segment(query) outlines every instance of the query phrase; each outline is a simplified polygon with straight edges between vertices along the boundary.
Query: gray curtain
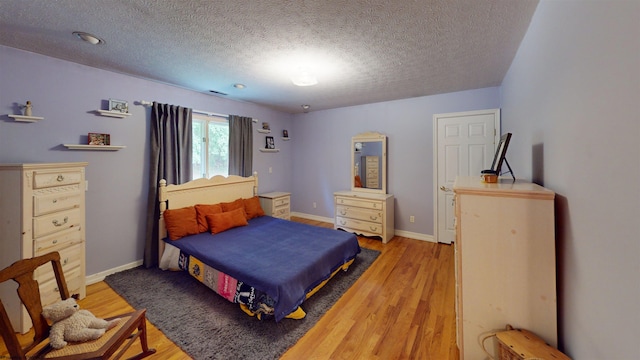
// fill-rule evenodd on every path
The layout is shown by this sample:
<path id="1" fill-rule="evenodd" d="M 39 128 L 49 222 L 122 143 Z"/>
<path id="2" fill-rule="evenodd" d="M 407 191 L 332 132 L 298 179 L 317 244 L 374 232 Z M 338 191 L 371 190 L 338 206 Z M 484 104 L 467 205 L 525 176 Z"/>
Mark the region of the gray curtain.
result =
<path id="1" fill-rule="evenodd" d="M 173 105 L 161 104 L 153 101 L 151 116 L 151 126 L 150 137 L 151 153 L 149 171 L 149 187 L 147 213 L 146 238 L 144 256 L 144 265 L 148 268 L 158 265 L 158 231 L 159 219 L 158 184 L 161 179 L 166 179 L 168 184 L 180 184 L 191 180 L 192 174 L 192 109 Z"/>
<path id="2" fill-rule="evenodd" d="M 252 129 L 252 118 L 233 115 L 229 115 L 229 175 L 252 176 L 253 134 Z"/>

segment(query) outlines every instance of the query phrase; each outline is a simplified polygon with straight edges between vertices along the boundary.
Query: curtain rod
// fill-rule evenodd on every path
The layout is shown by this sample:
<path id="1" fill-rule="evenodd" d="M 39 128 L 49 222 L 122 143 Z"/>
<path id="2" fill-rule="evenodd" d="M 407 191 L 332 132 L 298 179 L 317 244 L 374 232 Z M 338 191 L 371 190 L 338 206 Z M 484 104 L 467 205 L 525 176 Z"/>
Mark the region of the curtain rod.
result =
<path id="1" fill-rule="evenodd" d="M 192 112 L 195 113 L 211 116 L 214 116 L 228 118 L 229 116 L 228 114 L 224 114 L 209 112 L 200 110 L 192 109 Z M 153 102 L 149 101 L 141 100 L 140 99 L 139 104 L 145 106 L 152 106 Z"/>

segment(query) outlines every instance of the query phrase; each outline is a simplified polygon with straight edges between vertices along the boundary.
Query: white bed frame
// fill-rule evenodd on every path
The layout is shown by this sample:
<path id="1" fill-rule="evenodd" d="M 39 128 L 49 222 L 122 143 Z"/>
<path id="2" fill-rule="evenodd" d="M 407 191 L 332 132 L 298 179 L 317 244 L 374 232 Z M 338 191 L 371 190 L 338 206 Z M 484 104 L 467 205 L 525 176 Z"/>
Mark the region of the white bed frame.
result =
<path id="1" fill-rule="evenodd" d="M 167 235 L 163 217 L 164 211 L 168 209 L 174 209 L 201 204 L 214 204 L 222 202 L 230 202 L 240 198 L 250 198 L 258 194 L 258 179 L 257 172 L 254 172 L 253 176 L 247 177 L 243 177 L 231 175 L 227 177 L 219 176 L 215 176 L 209 179 L 199 179 L 178 185 L 171 184 L 167 185 L 166 180 L 162 179 L 159 183 L 159 194 L 158 198 L 160 207 L 159 234 L 158 242 L 159 246 L 159 262 L 166 246 L 163 240 Z"/>

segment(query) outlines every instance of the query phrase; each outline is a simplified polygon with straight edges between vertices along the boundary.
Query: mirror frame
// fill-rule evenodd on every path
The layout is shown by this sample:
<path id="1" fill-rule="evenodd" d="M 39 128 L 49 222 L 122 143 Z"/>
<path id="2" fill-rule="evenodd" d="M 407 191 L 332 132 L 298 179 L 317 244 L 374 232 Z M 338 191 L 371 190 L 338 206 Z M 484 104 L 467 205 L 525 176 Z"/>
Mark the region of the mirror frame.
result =
<path id="1" fill-rule="evenodd" d="M 387 138 L 384 134 L 376 132 L 367 132 L 359 134 L 352 137 L 350 152 L 351 152 L 351 175 L 350 179 L 351 185 L 351 191 L 358 192 L 378 193 L 385 194 L 387 193 Z M 355 172 L 355 144 L 361 142 L 381 142 L 382 153 L 381 156 L 381 185 L 380 189 L 374 189 L 359 187 L 355 187 L 355 176 L 357 175 Z"/>

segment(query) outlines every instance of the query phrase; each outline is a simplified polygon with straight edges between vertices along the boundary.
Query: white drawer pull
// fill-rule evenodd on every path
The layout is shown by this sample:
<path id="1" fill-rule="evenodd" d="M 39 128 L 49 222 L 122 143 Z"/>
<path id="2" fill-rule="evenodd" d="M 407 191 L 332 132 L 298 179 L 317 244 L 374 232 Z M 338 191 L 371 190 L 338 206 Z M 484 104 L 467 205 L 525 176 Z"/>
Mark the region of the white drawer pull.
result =
<path id="1" fill-rule="evenodd" d="M 370 226 L 370 230 L 373 231 L 377 231 L 377 227 L 374 227 Z"/>
<path id="2" fill-rule="evenodd" d="M 59 182 L 60 182 L 64 181 L 64 177 L 61 173 L 60 175 L 58 175 L 56 180 Z"/>
<path id="3" fill-rule="evenodd" d="M 62 226 L 68 222 L 68 217 L 65 216 L 63 220 L 63 223 L 61 223 L 56 219 L 52 220 L 53 225 L 57 227 Z"/>

